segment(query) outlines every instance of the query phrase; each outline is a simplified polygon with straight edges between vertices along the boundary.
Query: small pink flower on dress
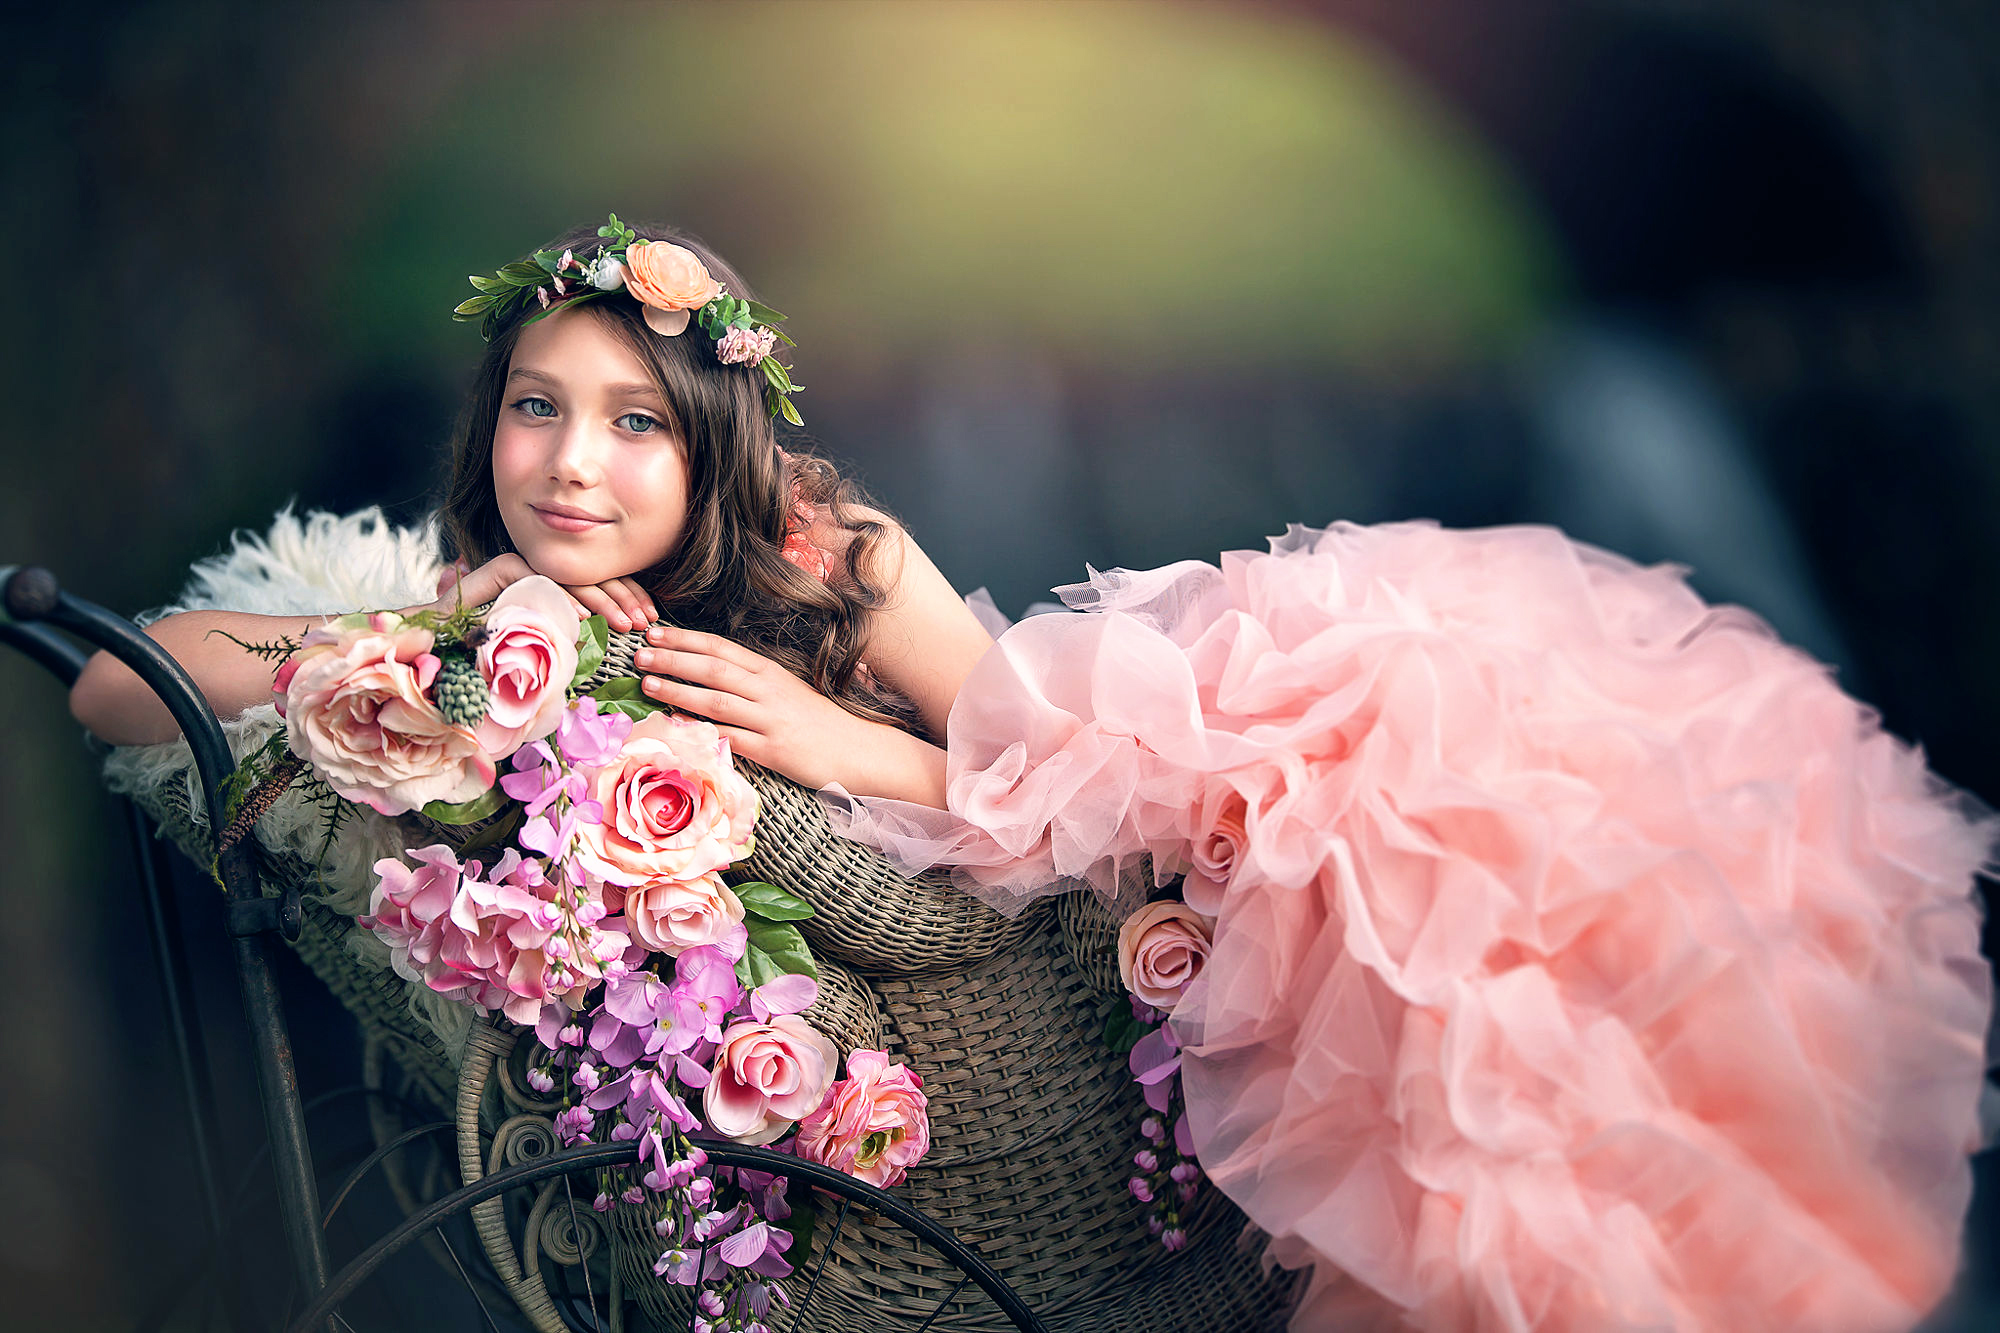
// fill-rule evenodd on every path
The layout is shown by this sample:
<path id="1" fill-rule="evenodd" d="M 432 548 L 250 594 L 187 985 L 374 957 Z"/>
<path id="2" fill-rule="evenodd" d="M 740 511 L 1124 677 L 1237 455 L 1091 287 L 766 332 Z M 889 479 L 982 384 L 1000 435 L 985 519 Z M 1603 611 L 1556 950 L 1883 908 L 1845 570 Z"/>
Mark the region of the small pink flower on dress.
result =
<path id="1" fill-rule="evenodd" d="M 663 336 L 678 336 L 688 325 L 690 314 L 722 294 L 722 285 L 711 276 L 699 258 L 686 248 L 671 243 L 639 240 L 630 245 L 625 253 L 626 289 L 643 305 L 647 325 Z"/>
<path id="2" fill-rule="evenodd" d="M 833 1080 L 837 1055 L 830 1041 L 798 1015 L 777 1015 L 767 1023 L 736 1023 L 724 1032 L 703 1101 L 712 1129 L 735 1141 L 754 1146 L 773 1142 L 824 1102 Z"/>
<path id="3" fill-rule="evenodd" d="M 476 652 L 476 664 L 490 691 L 486 713 L 476 732 L 482 747 L 494 761 L 508 756 L 524 744 L 554 732 L 564 715 L 567 691 L 577 665 L 578 617 L 572 600 L 547 576 L 535 575 L 507 586 L 493 602 L 484 615 L 485 636 Z"/>
<path id="4" fill-rule="evenodd" d="M 1211 923 L 1185 904 L 1168 899 L 1150 903 L 1123 922 L 1117 942 L 1121 981 L 1136 998 L 1157 1009 L 1171 1012 L 1189 985 L 1206 965 L 1211 948 Z"/>
<path id="5" fill-rule="evenodd" d="M 635 724 L 614 761 L 585 771 L 591 798 L 603 806 L 601 823 L 582 825 L 576 830 L 578 855 L 585 870 L 612 885 L 635 886 L 656 880 L 690 881 L 723 869 L 749 854 L 760 801 L 754 788 L 734 770 L 727 743 L 711 722 L 658 712 Z"/>
<path id="6" fill-rule="evenodd" d="M 714 872 L 688 880 L 656 880 L 624 890 L 624 910 L 629 932 L 650 949 L 676 956 L 690 947 L 718 944 L 732 929 L 744 923 L 744 908 L 732 890 Z M 616 887 L 607 890 L 608 896 L 617 894 Z"/>
<path id="7" fill-rule="evenodd" d="M 307 633 L 300 648 L 278 673 L 274 684 L 291 752 L 304 758 L 339 795 L 394 817 L 435 801 L 457 803 L 472 799 L 492 787 L 497 771 L 471 731 L 449 725 L 429 695 L 441 663 L 432 650 L 435 640 L 432 631 L 407 626 L 393 614 L 349 618 Z"/>
<path id="8" fill-rule="evenodd" d="M 894 1186 L 928 1152 L 930 1137 L 926 1099 L 919 1076 L 904 1064 L 892 1064 L 884 1052 L 861 1049 L 851 1052 L 847 1062 L 847 1078 L 835 1084 L 825 1104 L 801 1121 L 795 1152 L 802 1158 L 828 1165 L 883 1188 Z"/>
<path id="9" fill-rule="evenodd" d="M 759 329 L 732 327 L 716 342 L 717 357 L 724 365 L 755 364 L 772 354 L 777 344 L 776 333 L 767 328 Z"/>

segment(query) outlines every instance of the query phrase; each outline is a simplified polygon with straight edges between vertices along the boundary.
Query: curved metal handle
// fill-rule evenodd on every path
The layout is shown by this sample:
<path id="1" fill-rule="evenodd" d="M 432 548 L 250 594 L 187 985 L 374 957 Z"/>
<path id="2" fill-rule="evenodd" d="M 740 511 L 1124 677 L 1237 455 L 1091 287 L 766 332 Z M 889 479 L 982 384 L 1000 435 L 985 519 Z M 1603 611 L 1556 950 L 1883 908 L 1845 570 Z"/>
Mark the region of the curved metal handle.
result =
<path id="1" fill-rule="evenodd" d="M 320 1211 L 291 1050 L 265 940 L 260 928 L 237 935 L 236 925 L 283 929 L 286 914 L 284 904 L 265 907 L 249 845 L 239 843 L 218 853 L 216 869 L 224 888 L 242 997 L 256 1050 L 260 1090 L 286 1228 L 300 1282 L 309 1296 L 324 1288 L 330 1268 L 324 1235 L 317 1224 Z M 186 669 L 128 619 L 63 591 L 53 573 L 38 567 L 0 566 L 0 630 L 23 627 L 31 638 L 42 625 L 62 630 L 110 653 L 137 674 L 169 710 L 187 740 L 201 779 L 212 837 L 226 827 L 224 788 L 236 765 L 217 716 Z"/>

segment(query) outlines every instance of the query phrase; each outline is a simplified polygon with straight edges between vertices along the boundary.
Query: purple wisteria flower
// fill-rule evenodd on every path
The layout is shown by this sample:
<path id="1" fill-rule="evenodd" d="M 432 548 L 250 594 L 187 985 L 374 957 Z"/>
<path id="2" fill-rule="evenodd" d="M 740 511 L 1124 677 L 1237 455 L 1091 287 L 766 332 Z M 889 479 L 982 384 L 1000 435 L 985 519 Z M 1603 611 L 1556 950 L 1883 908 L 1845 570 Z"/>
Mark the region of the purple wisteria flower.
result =
<path id="1" fill-rule="evenodd" d="M 600 766 L 617 758 L 633 727 L 633 719 L 618 710 L 599 711 L 598 700 L 585 696 L 574 701 L 564 713 L 558 725 L 557 746 L 571 765 Z"/>

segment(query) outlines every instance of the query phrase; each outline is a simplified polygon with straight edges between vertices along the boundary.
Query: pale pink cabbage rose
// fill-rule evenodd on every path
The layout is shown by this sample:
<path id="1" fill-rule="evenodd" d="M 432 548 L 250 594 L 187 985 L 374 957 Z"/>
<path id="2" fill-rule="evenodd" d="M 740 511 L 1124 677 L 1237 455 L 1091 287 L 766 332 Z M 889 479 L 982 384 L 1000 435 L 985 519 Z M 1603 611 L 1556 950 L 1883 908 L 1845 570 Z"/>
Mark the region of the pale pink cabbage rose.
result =
<path id="1" fill-rule="evenodd" d="M 350 616 L 309 632 L 273 683 L 287 727 L 289 749 L 306 760 L 339 795 L 393 817 L 433 802 L 464 803 L 491 788 L 496 768 L 471 731 L 451 726 L 428 695 L 440 667 L 431 630 L 409 627 L 393 612 Z"/>
<path id="2" fill-rule="evenodd" d="M 801 1121 L 795 1151 L 800 1158 L 825 1164 L 884 1188 L 894 1186 L 927 1152 L 930 1142 L 927 1103 L 920 1076 L 903 1064 L 892 1064 L 884 1052 L 857 1048 L 847 1059 L 847 1078 L 835 1084 L 826 1103 Z"/>
<path id="3" fill-rule="evenodd" d="M 1246 823 L 1247 809 L 1243 796 L 1229 786 L 1218 784 L 1209 791 L 1196 814 L 1195 829 L 1190 848 L 1191 865 L 1183 886 L 1183 899 L 1203 915 L 1213 917 L 1220 913 L 1221 901 L 1249 845 Z"/>
<path id="4" fill-rule="evenodd" d="M 673 243 L 641 240 L 633 243 L 625 252 L 626 290 L 645 307 L 644 314 L 648 326 L 664 336 L 677 336 L 685 330 L 692 312 L 722 294 L 722 285 L 711 276 L 700 259 L 688 249 Z"/>
<path id="5" fill-rule="evenodd" d="M 833 1080 L 838 1056 L 831 1042 L 797 1014 L 782 1014 L 762 1023 L 738 1022 L 724 1032 L 703 1098 L 710 1128 L 735 1141 L 754 1146 L 771 1143 L 823 1103 Z"/>
<path id="6" fill-rule="evenodd" d="M 689 947 L 717 944 L 744 920 L 744 908 L 734 892 L 714 872 L 688 880 L 657 880 L 624 890 L 623 908 L 629 933 L 652 950 L 676 956 Z M 616 911 L 616 887 L 606 889 L 607 903 Z"/>
<path id="7" fill-rule="evenodd" d="M 572 599 L 552 579 L 537 574 L 504 588 L 483 616 L 485 635 L 476 652 L 476 664 L 490 691 L 486 715 L 476 730 L 480 745 L 492 760 L 504 759 L 525 743 L 542 738 L 557 727 L 566 705 L 567 690 L 576 671 L 579 617 Z"/>
<path id="8" fill-rule="evenodd" d="M 773 330 L 732 327 L 716 343 L 717 358 L 724 365 L 753 364 L 760 362 L 775 350 L 777 339 Z"/>
<path id="9" fill-rule="evenodd" d="M 1208 960 L 1212 939 L 1212 924 L 1183 902 L 1163 900 L 1147 904 L 1122 924 L 1118 941 L 1120 977 L 1127 990 L 1146 1004 L 1170 1013 Z"/>
<path id="10" fill-rule="evenodd" d="M 720 870 L 749 854 L 760 801 L 754 788 L 734 770 L 728 745 L 712 723 L 658 712 L 636 723 L 617 757 L 607 764 L 582 769 L 588 785 L 588 798 L 602 803 L 602 822 L 577 827 L 578 854 L 586 871 L 610 884 L 632 887 L 652 881 L 691 881 Z"/>

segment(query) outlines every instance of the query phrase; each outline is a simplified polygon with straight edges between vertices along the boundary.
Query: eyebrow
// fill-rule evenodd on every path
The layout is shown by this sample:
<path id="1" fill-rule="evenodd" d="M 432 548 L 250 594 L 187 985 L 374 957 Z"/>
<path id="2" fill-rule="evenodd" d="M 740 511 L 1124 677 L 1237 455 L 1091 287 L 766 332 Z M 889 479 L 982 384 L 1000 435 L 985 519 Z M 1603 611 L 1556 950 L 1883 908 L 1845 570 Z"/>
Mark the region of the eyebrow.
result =
<path id="1" fill-rule="evenodd" d="M 648 382 L 631 382 L 604 386 L 613 397 L 645 396 L 664 401 L 656 385 Z M 558 389 L 562 387 L 561 382 L 551 375 L 526 367 L 517 367 L 511 371 L 508 377 L 508 383 L 521 379 L 534 381 Z"/>

